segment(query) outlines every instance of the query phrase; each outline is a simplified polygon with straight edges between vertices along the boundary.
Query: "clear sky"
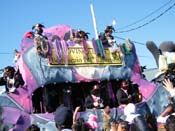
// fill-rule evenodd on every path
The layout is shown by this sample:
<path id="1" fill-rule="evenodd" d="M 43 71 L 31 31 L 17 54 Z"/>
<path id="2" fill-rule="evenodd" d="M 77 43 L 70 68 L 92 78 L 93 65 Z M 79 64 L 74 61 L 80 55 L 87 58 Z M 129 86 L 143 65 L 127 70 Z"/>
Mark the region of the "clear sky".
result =
<path id="1" fill-rule="evenodd" d="M 90 3 L 92 3 L 94 7 L 96 18 L 98 31 L 102 32 L 107 25 L 111 25 L 113 19 L 115 18 L 117 22 L 115 27 L 117 31 L 121 31 L 131 29 L 142 25 L 157 17 L 158 16 L 172 5 L 175 3 L 175 0 L 73 0 L 27 0 L 29 1 L 21 0 L 2 0 L 0 6 L 0 30 L 1 28 L 0 35 L 1 44 L 0 51 L 0 69 L 13 64 L 14 49 L 20 50 L 20 45 L 22 37 L 24 33 L 31 30 L 32 26 L 38 23 L 44 24 L 46 28 L 49 27 L 61 24 L 69 25 L 76 29 L 81 29 L 86 31 L 90 33 L 90 38 L 95 37 L 95 36 L 90 8 Z M 153 41 L 158 45 L 164 41 L 174 41 L 175 35 L 174 31 L 175 15 L 175 6 L 173 8 L 151 23 L 144 26 L 136 30 L 124 33 L 116 33 L 115 36 L 126 38 L 130 38 L 131 40 L 140 42 L 144 44 L 149 40 Z M 156 67 L 155 62 L 152 55 L 147 49 L 145 45 L 135 43 L 137 53 L 139 57 L 140 64 L 148 66 L 146 68 Z M 145 17 L 163 5 L 168 2 L 170 2 L 166 6 L 149 17 L 140 22 L 129 27 L 124 29 L 118 30 L 118 29 L 137 21 Z M 124 41 L 120 39 L 116 38 L 117 43 L 123 43 Z"/>

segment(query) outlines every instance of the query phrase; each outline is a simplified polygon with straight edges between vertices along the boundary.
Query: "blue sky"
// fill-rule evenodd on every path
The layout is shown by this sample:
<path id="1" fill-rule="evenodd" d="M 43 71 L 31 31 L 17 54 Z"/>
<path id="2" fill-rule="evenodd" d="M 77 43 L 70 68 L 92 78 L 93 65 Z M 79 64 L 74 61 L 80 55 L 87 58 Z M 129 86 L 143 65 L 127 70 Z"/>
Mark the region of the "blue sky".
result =
<path id="1" fill-rule="evenodd" d="M 98 30 L 101 33 L 107 25 L 111 25 L 113 19 L 115 18 L 117 22 L 116 27 L 115 25 L 116 30 L 122 27 L 132 23 L 146 16 L 157 9 L 170 0 L 117 0 L 79 0 L 72 1 L 70 0 L 31 0 L 27 1 L 21 0 L 5 0 L 1 1 L 0 8 L 1 9 L 0 16 L 0 30 L 1 28 L 0 37 L 1 41 L 0 56 L 0 69 L 13 64 L 14 49 L 20 50 L 20 44 L 22 37 L 24 33 L 30 30 L 34 24 L 39 23 L 45 24 L 45 28 L 61 24 L 69 25 L 76 29 L 81 29 L 86 31 L 90 33 L 90 38 L 95 37 L 94 32 L 91 12 L 90 9 L 90 4 L 91 2 L 94 6 Z M 174 7 L 158 19 L 151 23 L 139 29 L 130 32 L 124 33 L 117 33 L 114 35 L 124 38 L 130 38 L 131 40 L 140 42 L 144 44 L 149 40 L 153 41 L 158 45 L 164 41 L 174 41 L 175 35 L 174 36 L 175 11 L 175 7 Z M 151 54 L 147 49 L 145 45 L 141 45 L 136 43 L 136 50 L 139 57 L 140 64 L 145 65 L 149 68 L 156 67 L 155 62 Z M 126 28 L 126 30 L 139 26 L 149 21 L 154 18 L 160 14 L 174 3 L 173 0 L 166 7 L 159 11 L 154 14 L 143 21 L 133 26 Z M 123 43 L 124 41 L 116 38 L 117 43 Z"/>

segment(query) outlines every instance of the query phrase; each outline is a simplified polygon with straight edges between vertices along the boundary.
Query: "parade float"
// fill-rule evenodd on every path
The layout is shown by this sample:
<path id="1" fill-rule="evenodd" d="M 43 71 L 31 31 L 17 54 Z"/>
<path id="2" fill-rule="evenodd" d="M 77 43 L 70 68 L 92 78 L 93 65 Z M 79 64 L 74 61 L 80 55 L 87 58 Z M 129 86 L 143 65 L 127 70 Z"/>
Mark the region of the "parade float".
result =
<path id="1" fill-rule="evenodd" d="M 8 125 L 10 129 L 18 131 L 23 131 L 32 123 L 40 125 L 41 128 L 47 128 L 51 122 L 54 126 L 54 112 L 59 105 L 61 99 L 74 110 L 76 106 L 83 104 L 85 98 L 89 93 L 93 85 L 97 83 L 102 87 L 103 92 L 107 93 L 114 119 L 116 119 L 122 115 L 122 109 L 117 106 L 115 94 L 122 80 L 129 80 L 138 85 L 139 91 L 142 95 L 142 99 L 136 103 L 137 111 L 142 114 L 150 112 L 158 116 L 167 103 L 164 96 L 168 93 L 162 88 L 162 85 L 158 83 L 150 82 L 143 77 L 138 58 L 136 54 L 137 50 L 131 40 L 127 39 L 123 43 L 119 44 L 115 42 L 111 45 L 104 45 L 100 39 L 94 39 L 96 38 L 88 39 L 87 37 L 83 37 L 83 39 L 73 40 L 72 35 L 74 38 L 74 33 L 80 31 L 78 30 L 66 25 L 59 25 L 48 28 L 43 28 L 45 27 L 38 24 L 33 27 L 36 32 L 30 31 L 25 33 L 21 41 L 21 48 L 15 61 L 15 65 L 19 70 L 25 83 L 24 85 L 9 93 L 4 93 L 0 95 L 0 105 L 4 111 L 3 113 L 4 123 Z M 102 110 L 92 110 L 90 112 L 98 116 L 98 124 L 102 125 Z M 99 126 L 99 130 L 103 129 Z M 83 116 L 86 113 L 82 113 Z"/>

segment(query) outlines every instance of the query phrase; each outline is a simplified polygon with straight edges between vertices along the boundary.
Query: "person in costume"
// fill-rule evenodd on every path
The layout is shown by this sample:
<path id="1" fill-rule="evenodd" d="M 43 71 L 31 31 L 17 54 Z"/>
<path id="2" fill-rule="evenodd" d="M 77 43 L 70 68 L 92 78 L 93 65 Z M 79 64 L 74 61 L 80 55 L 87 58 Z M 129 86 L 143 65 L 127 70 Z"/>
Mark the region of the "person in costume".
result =
<path id="1" fill-rule="evenodd" d="M 99 36 L 99 38 L 102 42 L 102 43 L 104 46 L 105 48 L 105 46 L 110 47 L 114 45 L 115 42 L 116 44 L 116 42 L 112 34 L 115 30 L 113 27 L 114 26 L 107 26 L 103 34 L 102 32 Z"/>
<path id="2" fill-rule="evenodd" d="M 94 85 L 92 90 L 90 91 L 90 95 L 87 96 L 85 100 L 85 107 L 88 109 L 94 109 L 92 108 L 96 109 L 99 109 L 103 107 L 104 105 L 103 106 L 103 101 L 100 96 L 100 86 L 98 85 Z"/>
<path id="3" fill-rule="evenodd" d="M 49 46 L 48 39 L 47 37 L 43 35 L 43 31 L 44 25 L 40 24 L 37 24 L 33 26 L 32 29 L 33 29 L 35 33 L 34 34 L 34 44 L 37 52 L 40 56 L 47 57 L 49 52 L 49 48 L 50 48 Z"/>
<path id="4" fill-rule="evenodd" d="M 116 95 L 118 103 L 120 106 L 125 106 L 129 103 L 132 103 L 132 95 L 128 93 L 129 84 L 128 81 L 122 81 L 121 86 L 121 88 L 119 88 Z"/>
<path id="5" fill-rule="evenodd" d="M 80 44 L 82 41 L 83 40 L 87 41 L 88 39 L 88 35 L 89 33 L 82 30 L 79 30 L 75 32 L 72 32 L 72 37 L 69 39 L 76 43 Z"/>
<path id="6" fill-rule="evenodd" d="M 3 75 L 4 76 L 0 77 L 0 85 L 5 85 L 5 88 L 7 93 L 10 92 L 14 92 L 16 89 L 17 88 L 24 85 L 24 83 L 25 83 L 19 70 L 18 68 L 17 72 L 14 68 L 15 67 L 9 66 L 8 66 L 4 68 Z"/>

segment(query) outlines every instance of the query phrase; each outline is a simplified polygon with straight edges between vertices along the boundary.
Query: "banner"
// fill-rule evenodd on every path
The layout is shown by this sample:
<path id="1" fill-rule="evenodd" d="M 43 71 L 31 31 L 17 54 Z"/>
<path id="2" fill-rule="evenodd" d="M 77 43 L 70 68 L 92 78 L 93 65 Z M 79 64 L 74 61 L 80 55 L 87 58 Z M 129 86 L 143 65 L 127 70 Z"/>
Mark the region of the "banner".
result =
<path id="1" fill-rule="evenodd" d="M 62 54 L 58 56 L 60 56 L 62 57 L 62 58 L 61 62 L 58 61 L 58 57 L 54 48 L 52 50 L 52 61 L 50 61 L 49 65 L 52 66 L 66 66 L 64 65 L 73 66 L 97 66 L 114 65 L 122 65 L 123 63 L 123 61 L 121 57 L 120 52 L 111 53 L 109 49 L 108 48 L 104 49 L 105 55 L 105 57 L 104 58 L 99 56 L 96 54 L 95 53 L 93 48 L 88 48 L 88 53 L 88 57 L 86 56 L 87 54 L 84 53 L 84 49 L 81 47 L 68 47 L 68 55 L 63 54 L 65 53 L 62 50 L 58 52 Z M 68 64 L 67 65 L 65 60 L 67 59 L 67 58 L 65 59 L 66 56 L 68 57 Z"/>

